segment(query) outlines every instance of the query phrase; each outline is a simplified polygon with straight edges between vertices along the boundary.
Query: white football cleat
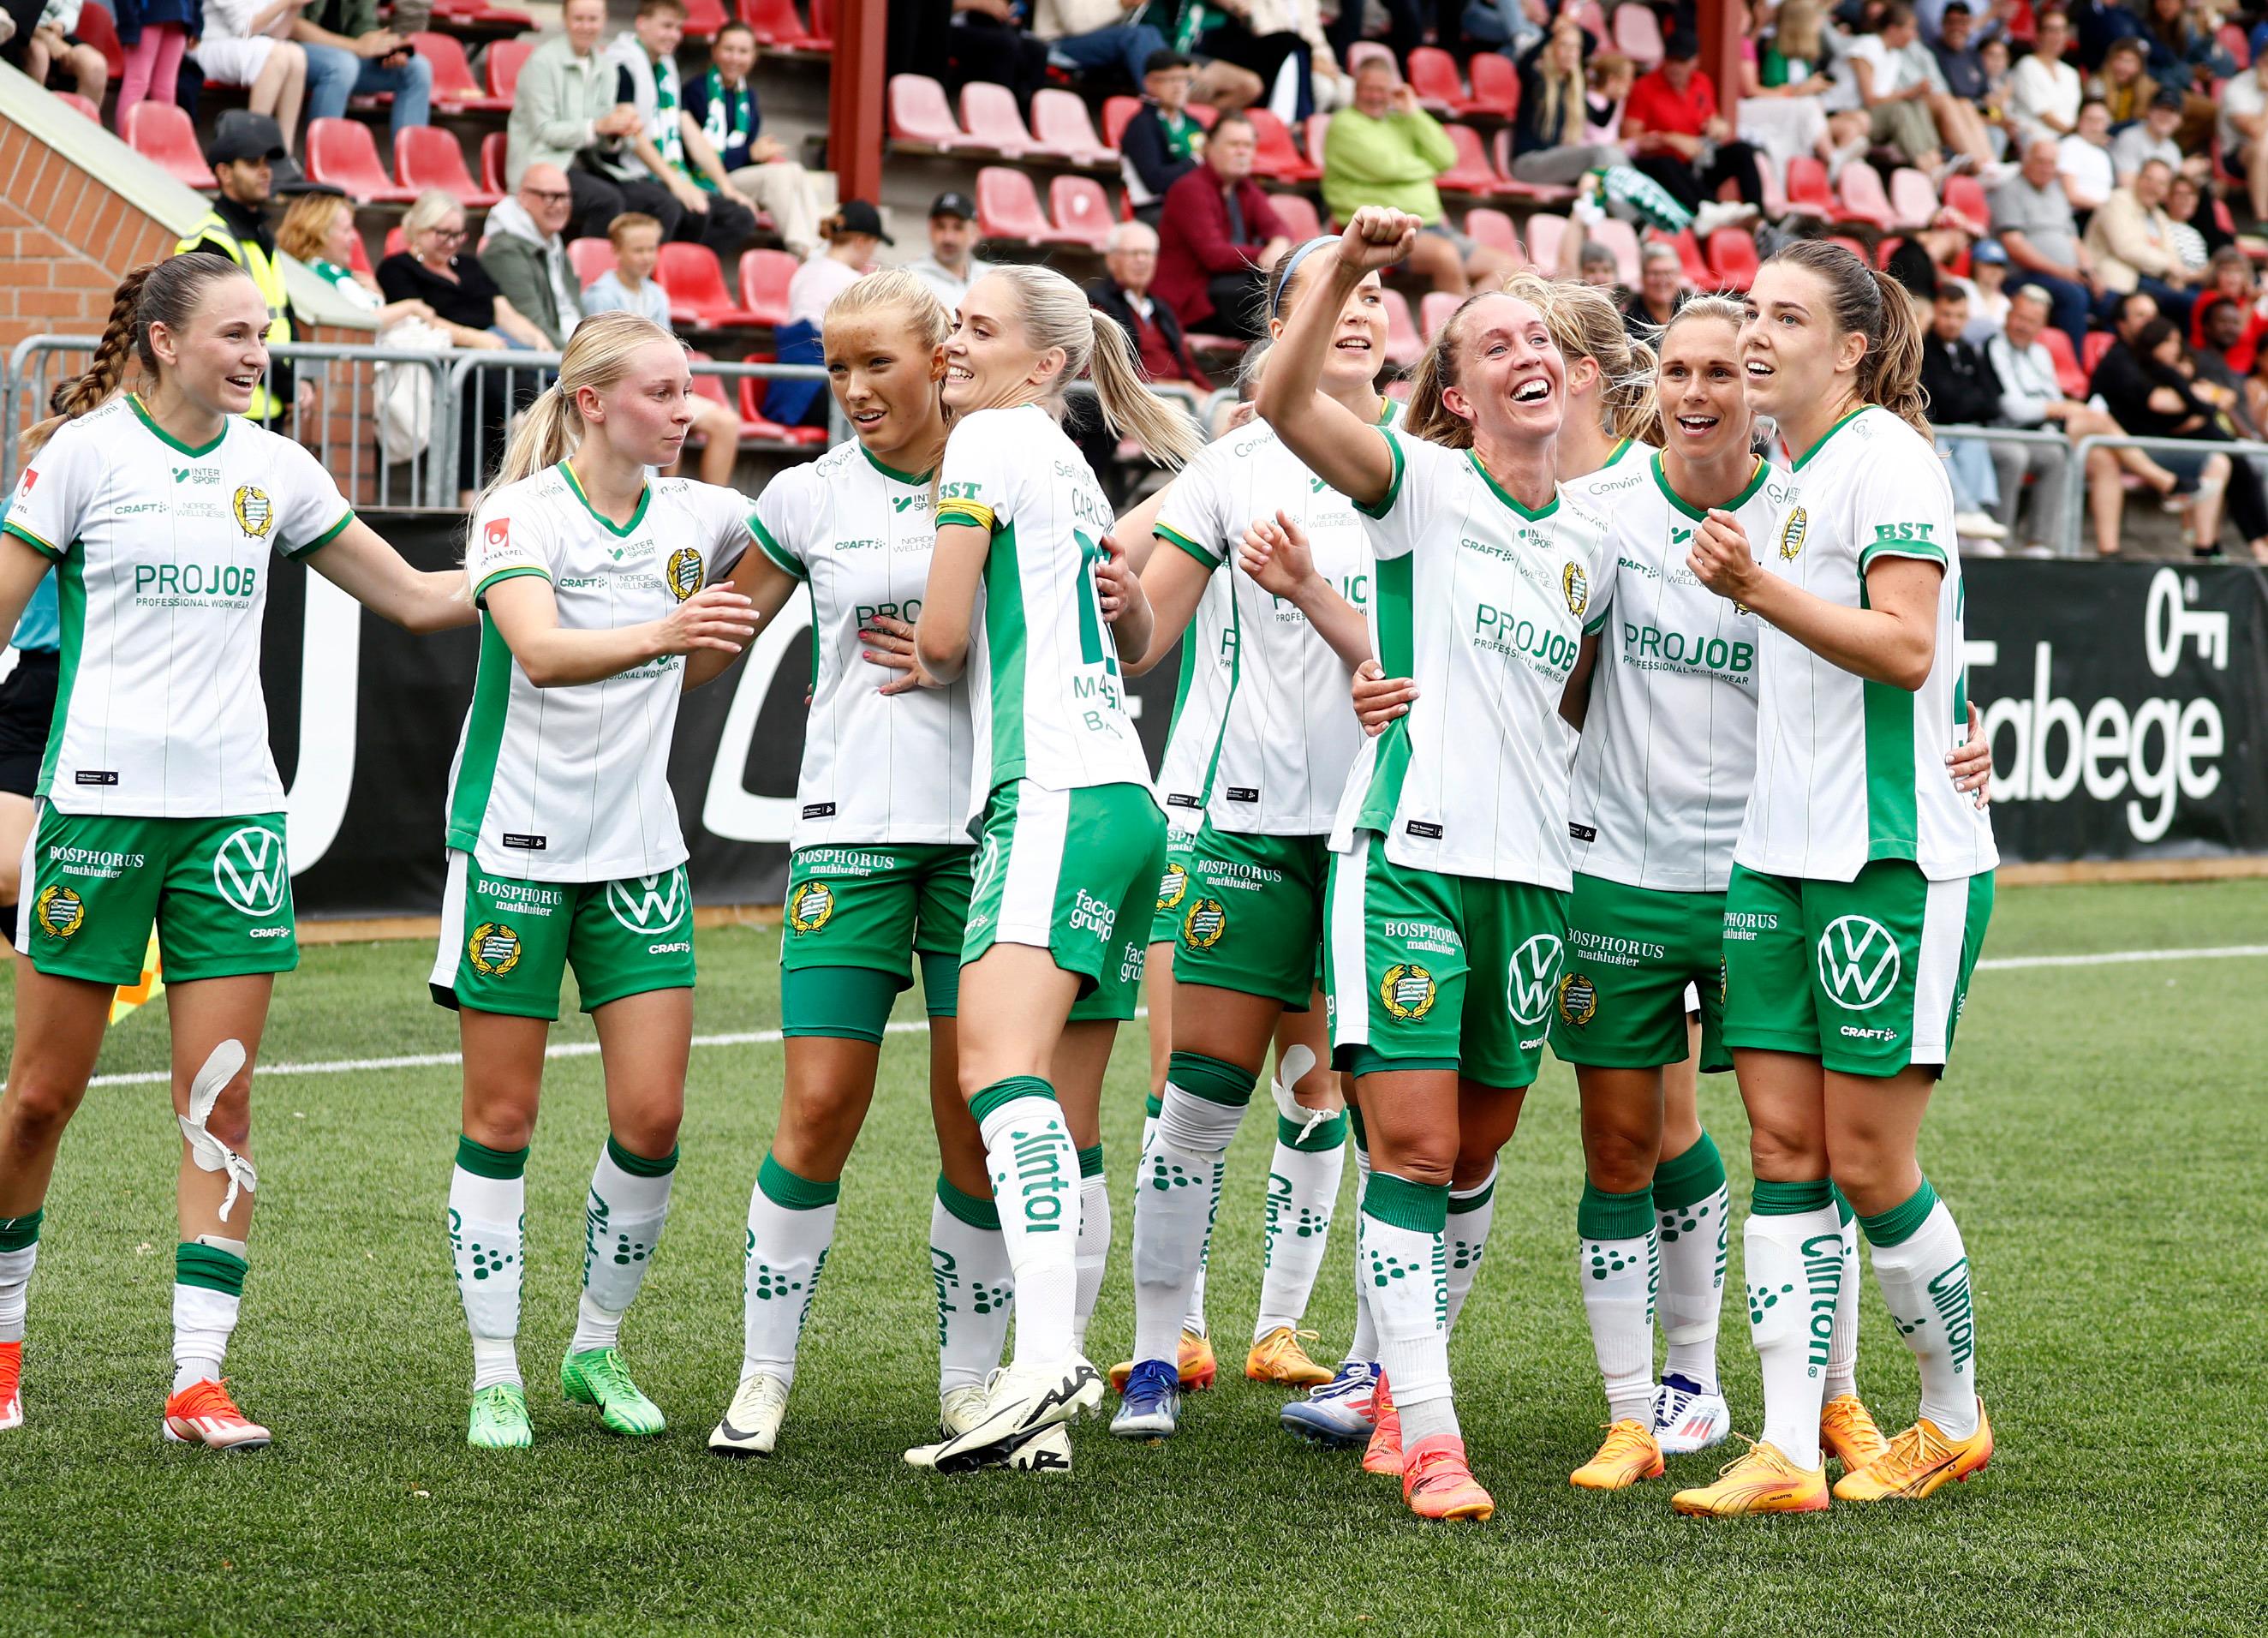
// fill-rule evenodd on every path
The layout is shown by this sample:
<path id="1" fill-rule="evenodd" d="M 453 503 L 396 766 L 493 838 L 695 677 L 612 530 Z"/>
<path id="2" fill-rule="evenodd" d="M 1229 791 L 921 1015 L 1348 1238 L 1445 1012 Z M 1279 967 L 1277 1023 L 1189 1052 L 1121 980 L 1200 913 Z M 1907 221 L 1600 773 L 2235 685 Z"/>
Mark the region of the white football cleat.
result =
<path id="1" fill-rule="evenodd" d="M 944 1438 L 950 1439 L 968 1430 L 983 1416 L 987 1396 L 986 1387 L 968 1383 L 945 1393 L 940 1398 L 939 1428 Z"/>
<path id="2" fill-rule="evenodd" d="M 1663 1456 L 1690 1454 L 1711 1448 L 1727 1439 L 1732 1428 L 1729 1410 L 1721 1392 L 1705 1391 L 1690 1379 L 1675 1374 L 1665 1376 L 1657 1390 L 1653 1429 Z"/>
<path id="3" fill-rule="evenodd" d="M 708 1448 L 714 1454 L 728 1457 L 768 1456 L 774 1452 L 787 1405 L 788 1385 L 777 1377 L 756 1371 L 740 1382 L 726 1412 L 709 1438 Z"/>
<path id="4" fill-rule="evenodd" d="M 1007 1465 L 1019 1472 L 1067 1473 L 1071 1471 L 1071 1449 L 1067 1426 L 1060 1423 L 1047 1428 L 1024 1440 L 1011 1451 Z"/>
<path id="5" fill-rule="evenodd" d="M 1092 1364 L 1074 1352 L 1052 1366 L 1005 1369 L 995 1374 L 980 1415 L 968 1428 L 939 1443 L 907 1450 L 907 1463 L 951 1474 L 1010 1463 L 1016 1449 L 1031 1435 L 1098 1408 L 1103 1394 L 1103 1380 Z"/>

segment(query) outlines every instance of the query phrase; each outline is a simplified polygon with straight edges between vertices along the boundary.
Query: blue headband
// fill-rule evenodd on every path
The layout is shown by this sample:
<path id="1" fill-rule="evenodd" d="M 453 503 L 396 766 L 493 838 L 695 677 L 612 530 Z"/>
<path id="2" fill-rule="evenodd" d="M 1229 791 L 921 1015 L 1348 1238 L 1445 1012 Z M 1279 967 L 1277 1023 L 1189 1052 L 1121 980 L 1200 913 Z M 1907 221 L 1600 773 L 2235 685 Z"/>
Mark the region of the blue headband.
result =
<path id="1" fill-rule="evenodd" d="M 1300 262 L 1310 254 L 1321 248 L 1339 243 L 1337 236 L 1323 235 L 1308 240 L 1291 252 L 1285 260 L 1277 285 L 1276 295 L 1270 306 L 1270 317 L 1282 317 L 1282 296 L 1288 287 Z"/>

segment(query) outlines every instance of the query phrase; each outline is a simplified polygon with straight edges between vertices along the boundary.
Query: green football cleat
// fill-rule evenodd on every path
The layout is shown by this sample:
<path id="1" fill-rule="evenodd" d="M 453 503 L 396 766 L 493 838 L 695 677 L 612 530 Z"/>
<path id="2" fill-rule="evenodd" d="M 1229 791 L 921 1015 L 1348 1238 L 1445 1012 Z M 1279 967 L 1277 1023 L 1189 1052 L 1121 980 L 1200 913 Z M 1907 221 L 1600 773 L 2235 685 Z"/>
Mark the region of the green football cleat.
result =
<path id="1" fill-rule="evenodd" d="M 523 1388 L 516 1383 L 500 1383 L 479 1390 L 472 1398 L 467 1443 L 476 1448 L 498 1450 L 527 1448 L 532 1442 L 532 1429 Z"/>
<path id="2" fill-rule="evenodd" d="M 625 1435 L 651 1435 L 661 1434 L 666 1426 L 662 1412 L 632 1382 L 618 1347 L 569 1354 L 562 1361 L 562 1387 L 569 1402 L 596 1406 L 600 1409 L 602 1426 Z"/>

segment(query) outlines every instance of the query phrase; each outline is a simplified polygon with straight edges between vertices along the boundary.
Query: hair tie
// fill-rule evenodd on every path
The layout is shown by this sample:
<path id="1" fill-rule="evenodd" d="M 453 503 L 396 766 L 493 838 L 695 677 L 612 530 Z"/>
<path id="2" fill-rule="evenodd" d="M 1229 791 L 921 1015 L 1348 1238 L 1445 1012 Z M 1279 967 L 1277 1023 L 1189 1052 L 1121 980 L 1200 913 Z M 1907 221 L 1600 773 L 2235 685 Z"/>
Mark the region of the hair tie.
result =
<path id="1" fill-rule="evenodd" d="M 1336 244 L 1339 241 L 1333 236 L 1321 235 L 1306 241 L 1291 252 L 1284 262 L 1270 310 L 1271 317 L 1281 318 L 1283 297 L 1300 262 L 1311 253 L 1321 247 Z"/>

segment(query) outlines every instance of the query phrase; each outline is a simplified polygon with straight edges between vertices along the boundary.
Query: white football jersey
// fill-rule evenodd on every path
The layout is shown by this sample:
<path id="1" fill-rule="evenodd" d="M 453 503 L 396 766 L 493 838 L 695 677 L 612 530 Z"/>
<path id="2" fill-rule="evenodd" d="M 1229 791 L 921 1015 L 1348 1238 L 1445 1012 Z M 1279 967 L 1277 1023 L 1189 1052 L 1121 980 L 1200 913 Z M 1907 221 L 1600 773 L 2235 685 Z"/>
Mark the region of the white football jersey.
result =
<path id="1" fill-rule="evenodd" d="M 1094 571 L 1116 517 L 1084 458 L 1046 410 L 1029 406 L 975 411 L 956 422 L 944 453 L 936 522 L 984 528 L 992 536 L 971 631 L 968 673 L 976 741 L 969 817 L 978 817 L 993 788 L 1025 778 L 1049 789 L 1068 790 L 1124 783 L 1151 789 L 1148 765 L 1124 703 L 1124 682 L 1116 649 L 1103 616 Z"/>
<path id="2" fill-rule="evenodd" d="M 1407 713 L 1363 744 L 1350 776 L 1330 845 L 1347 851 L 1359 827 L 1381 833 L 1388 859 L 1403 867 L 1565 889 L 1572 884 L 1568 850 L 1569 735 L 1557 710 L 1593 610 L 1608 523 L 1588 501 L 1560 489 L 1542 510 L 1529 511 L 1498 487 L 1473 455 L 1389 430 L 1394 482 L 1380 506 L 1364 511 L 1376 562 L 1371 620 L 1373 647 L 1387 676 L 1412 678 L 1420 692 Z"/>
<path id="3" fill-rule="evenodd" d="M 1914 691 L 1865 680 L 1836 666 L 1767 623 L 1761 631 L 1762 675 L 1756 770 L 1734 856 L 1747 868 L 1808 879 L 1850 881 L 1874 860 L 1912 860 L 1931 881 L 1966 877 L 1998 864 L 1988 816 L 1953 787 L 1942 757 L 1966 739 L 1966 692 L 1962 651 L 1963 581 L 1955 542 L 1954 502 L 1945 468 L 1930 444 L 1891 412 L 1869 405 L 1842 419 L 1793 469 L 1799 493 L 1771 535 L 1750 541 L 1764 569 L 1834 604 L 1862 607 L 1865 570 L 1881 556 L 1910 557 L 1940 564 L 1934 660 L 1923 687 Z"/>
<path id="4" fill-rule="evenodd" d="M 1156 782 L 1173 845 L 1194 836 L 1202 826 L 1235 669 L 1237 645 L 1227 578 L 1217 574 L 1209 580 L 1183 638 L 1174 710 Z"/>
<path id="5" fill-rule="evenodd" d="M 935 542 L 929 475 L 904 475 L 881 465 L 854 439 L 772 478 L 758 498 L 749 526 L 759 547 L 780 568 L 808 584 L 813 606 L 813 690 L 797 792 L 799 815 L 790 838 L 791 847 L 858 844 L 971 844 L 967 827 L 973 743 L 967 682 L 885 696 L 879 690 L 902 674 L 880 669 L 862 659 L 861 626 L 874 613 L 912 623 L 917 620 Z"/>
<path id="6" fill-rule="evenodd" d="M 1264 422 L 1256 422 L 1209 446 L 1175 480 L 1155 525 L 1158 534 L 1204 564 L 1229 586 L 1234 675 L 1207 801 L 1207 815 L 1217 828 L 1230 832 L 1300 836 L 1327 834 L 1362 737 L 1352 707 L 1348 668 L 1297 607 L 1264 591 L 1235 563 L 1236 546 L 1252 523 L 1284 511 L 1304 526 L 1317 572 L 1367 616 L 1372 557 L 1362 520 L 1351 502 L 1313 475 Z"/>
<path id="7" fill-rule="evenodd" d="M 1676 892 L 1724 891 L 1755 771 L 1760 622 L 1701 584 L 1687 564 L 1694 530 L 1705 513 L 1673 492 L 1660 451 L 1653 451 L 1566 485 L 1606 516 L 1610 529 L 1594 602 L 1606 619 L 1573 771 L 1569 830 L 1577 872 L 1641 889 Z M 1789 475 L 1757 460 L 1750 483 L 1723 509 L 1736 515 L 1751 542 L 1771 538 L 1796 487 Z"/>
<path id="8" fill-rule="evenodd" d="M 688 858 L 666 770 L 683 681 L 683 656 L 666 655 L 597 682 L 537 689 L 514 660 L 483 603 L 479 670 L 450 778 L 447 845 L 471 852 L 484 873 L 519 879 L 585 883 L 659 874 Z M 747 500 L 735 491 L 680 478 L 650 478 L 631 521 L 619 527 L 595 512 L 565 461 L 490 494 L 475 519 L 466 569 L 478 602 L 494 585 L 514 576 L 538 575 L 551 583 L 562 629 L 608 630 L 659 619 L 737 561 L 748 542 Z"/>
<path id="9" fill-rule="evenodd" d="M 190 448 L 161 432 L 137 398 L 124 395 L 63 425 L 20 475 L 4 528 L 56 561 L 61 624 L 59 699 L 36 790 L 63 813 L 174 818 L 232 816 L 283 810 L 286 797 L 272 757 L 259 668 L 262 617 L 274 556 L 300 559 L 340 534 L 354 516 L 328 471 L 301 446 L 233 416 L 202 448 Z"/>

